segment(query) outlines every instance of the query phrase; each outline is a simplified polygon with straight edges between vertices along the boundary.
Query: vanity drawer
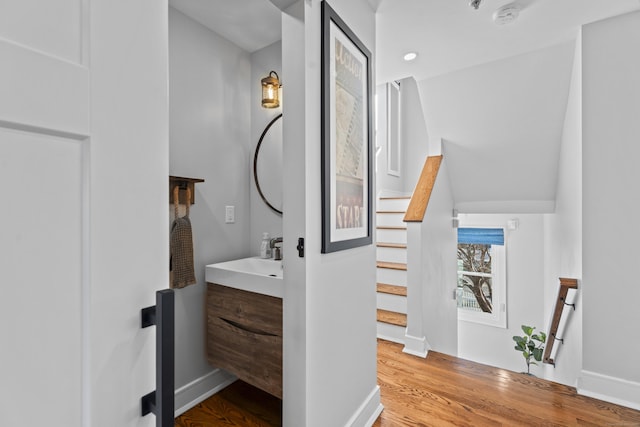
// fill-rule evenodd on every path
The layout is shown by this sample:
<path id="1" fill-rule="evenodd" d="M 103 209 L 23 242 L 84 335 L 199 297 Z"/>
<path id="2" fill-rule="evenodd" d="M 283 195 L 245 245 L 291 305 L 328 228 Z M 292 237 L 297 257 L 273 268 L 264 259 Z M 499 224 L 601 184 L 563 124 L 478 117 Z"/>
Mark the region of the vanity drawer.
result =
<path id="1" fill-rule="evenodd" d="M 274 297 L 232 288 L 212 283 L 208 283 L 207 294 L 207 308 L 208 312 L 214 312 L 217 316 L 222 317 L 253 329 L 257 329 L 278 336 L 282 337 L 282 299 Z"/>
<path id="2" fill-rule="evenodd" d="M 207 287 L 207 349 L 208 361 L 211 365 L 225 369 L 233 373 L 241 379 L 273 395 L 282 398 L 282 303 L 281 299 L 209 283 Z"/>

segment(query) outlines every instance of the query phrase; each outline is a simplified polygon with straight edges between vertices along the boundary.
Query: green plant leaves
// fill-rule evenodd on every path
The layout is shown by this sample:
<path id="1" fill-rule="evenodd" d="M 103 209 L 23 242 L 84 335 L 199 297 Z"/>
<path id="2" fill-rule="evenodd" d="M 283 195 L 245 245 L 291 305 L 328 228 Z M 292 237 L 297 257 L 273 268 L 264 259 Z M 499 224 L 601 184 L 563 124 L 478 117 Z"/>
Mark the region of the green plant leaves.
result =
<path id="1" fill-rule="evenodd" d="M 534 360 L 540 361 L 542 360 L 543 352 L 543 348 L 535 348 L 533 351 L 533 357 L 536 359 Z"/>
<path id="2" fill-rule="evenodd" d="M 530 364 L 537 364 L 531 360 L 532 358 L 538 361 L 542 361 L 544 346 L 547 336 L 543 331 L 536 334 L 533 333 L 536 328 L 525 325 L 520 325 L 526 336 L 513 336 L 512 339 L 516 342 L 515 350 L 522 353 L 528 368 Z"/>

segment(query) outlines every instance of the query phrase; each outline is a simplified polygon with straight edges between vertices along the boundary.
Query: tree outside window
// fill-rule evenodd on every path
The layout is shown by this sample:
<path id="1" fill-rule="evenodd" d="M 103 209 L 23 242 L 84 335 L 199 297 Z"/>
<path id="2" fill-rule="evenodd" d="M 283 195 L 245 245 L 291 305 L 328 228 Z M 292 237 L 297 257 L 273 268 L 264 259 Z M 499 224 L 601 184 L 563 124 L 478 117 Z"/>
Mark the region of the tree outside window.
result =
<path id="1" fill-rule="evenodd" d="M 460 320 L 485 324 L 500 327 L 506 327 L 506 279 L 504 229 L 498 228 L 463 227 L 458 229 L 458 243 L 457 250 L 458 272 L 457 294 L 458 316 Z"/>
<path id="2" fill-rule="evenodd" d="M 458 307 L 475 311 L 481 311 L 487 313 L 492 313 L 493 309 L 492 266 L 491 245 L 487 244 L 474 244 L 460 243 L 457 250 L 458 258 Z M 475 303 L 469 301 L 469 293 L 475 298 Z"/>

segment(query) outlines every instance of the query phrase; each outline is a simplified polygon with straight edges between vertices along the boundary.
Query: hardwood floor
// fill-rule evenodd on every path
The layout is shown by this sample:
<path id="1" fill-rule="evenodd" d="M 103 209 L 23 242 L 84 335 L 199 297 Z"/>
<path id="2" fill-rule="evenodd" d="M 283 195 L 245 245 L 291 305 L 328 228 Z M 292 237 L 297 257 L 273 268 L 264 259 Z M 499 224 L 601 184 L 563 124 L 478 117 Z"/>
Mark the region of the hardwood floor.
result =
<path id="1" fill-rule="evenodd" d="M 236 381 L 231 385 L 178 417 L 175 421 L 175 427 L 215 427 L 222 426 L 229 427 L 233 426 L 244 427 L 276 427 L 282 425 L 282 401 L 279 399 L 241 381 Z"/>
<path id="2" fill-rule="evenodd" d="M 373 427 L 477 426 L 611 426 L 640 427 L 640 412 L 616 405 L 577 395 L 573 388 L 513 372 L 478 364 L 431 351 L 426 359 L 403 354 L 401 345 L 378 340 L 378 379 L 384 411 Z M 277 427 L 281 425 L 281 401 L 241 382 L 237 382 L 176 419 L 176 427 L 255 426 Z"/>
<path id="3" fill-rule="evenodd" d="M 475 363 L 435 352 L 429 352 L 427 358 L 423 359 L 401 353 L 402 345 L 378 340 L 378 383 L 381 388 L 381 399 L 385 409 L 373 427 L 425 426 L 640 426 L 640 412 L 597 400 L 577 395 L 575 389 L 526 375 Z"/>

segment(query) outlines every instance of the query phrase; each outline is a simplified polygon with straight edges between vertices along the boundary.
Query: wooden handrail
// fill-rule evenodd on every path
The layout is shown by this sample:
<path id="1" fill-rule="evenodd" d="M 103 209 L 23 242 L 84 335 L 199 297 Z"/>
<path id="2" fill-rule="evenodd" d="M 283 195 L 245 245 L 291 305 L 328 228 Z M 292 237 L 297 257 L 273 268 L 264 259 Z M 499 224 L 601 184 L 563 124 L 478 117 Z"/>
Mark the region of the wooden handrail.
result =
<path id="1" fill-rule="evenodd" d="M 553 316 L 548 335 L 548 339 L 543 358 L 543 362 L 548 364 L 555 365 L 554 361 L 551 357 L 552 350 L 556 340 L 562 340 L 556 336 L 562 315 L 564 307 L 566 303 L 566 299 L 569 289 L 578 289 L 578 284 L 577 279 L 569 278 L 559 278 L 560 285 L 554 311 Z"/>
<path id="2" fill-rule="evenodd" d="M 427 207 L 435 182 L 443 156 L 428 156 L 422 170 L 421 175 L 415 188 L 405 215 L 403 221 L 406 222 L 422 222 L 426 211 Z"/>

